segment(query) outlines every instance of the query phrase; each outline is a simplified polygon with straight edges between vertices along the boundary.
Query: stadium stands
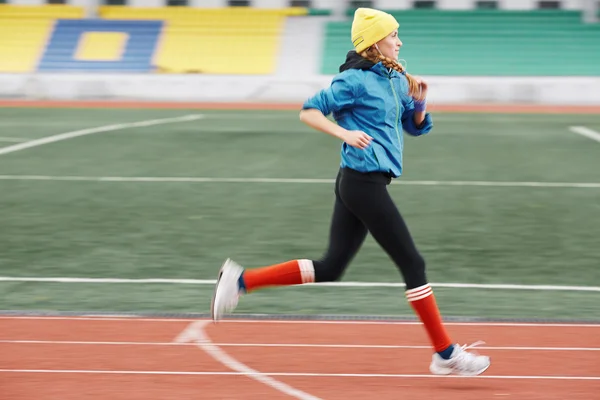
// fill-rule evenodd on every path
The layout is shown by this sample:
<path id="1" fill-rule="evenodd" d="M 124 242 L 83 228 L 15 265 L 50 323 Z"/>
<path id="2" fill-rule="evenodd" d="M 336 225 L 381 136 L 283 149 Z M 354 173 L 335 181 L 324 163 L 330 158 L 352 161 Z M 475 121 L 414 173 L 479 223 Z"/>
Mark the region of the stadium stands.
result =
<path id="1" fill-rule="evenodd" d="M 156 51 L 154 62 L 157 70 L 161 72 L 180 73 L 243 74 L 269 74 L 275 72 L 277 52 L 286 16 L 307 14 L 307 9 L 301 8 L 263 9 L 239 7 L 212 9 L 195 9 L 180 7 L 137 9 L 125 7 L 106 7 L 100 8 L 100 15 L 106 19 L 137 19 L 164 20 L 164 26 L 160 45 Z"/>
<path id="2" fill-rule="evenodd" d="M 120 6 L 101 6 L 96 19 L 85 19 L 83 8 L 63 5 L 31 6 L 0 5 L 0 72 L 63 71 L 105 71 L 262 75 L 276 73 L 286 18 L 293 16 L 327 15 L 327 10 L 315 10 L 299 7 L 268 9 L 249 7 L 206 8 L 176 7 L 139 8 Z M 581 11 L 557 10 L 512 11 L 502 10 L 414 10 L 390 10 L 400 22 L 400 37 L 405 44 L 401 52 L 411 73 L 423 75 L 479 76 L 600 76 L 600 24 L 586 24 L 582 22 Z M 323 40 L 322 54 L 316 55 L 322 74 L 335 74 L 351 45 L 349 34 L 352 21 L 349 17 L 346 21 L 322 21 L 325 27 Z M 348 18 L 354 10 L 348 8 Z"/>
<path id="3" fill-rule="evenodd" d="M 400 22 L 399 35 L 404 44 L 399 57 L 408 60 L 408 70 L 416 74 L 426 75 L 475 76 L 523 76 L 600 75 L 600 24 L 586 25 L 582 23 L 580 13 L 576 11 L 517 11 L 485 10 L 461 11 L 419 10 L 391 11 Z M 331 22 L 327 24 L 322 68 L 321 73 L 334 75 L 351 44 L 348 37 L 352 22 Z"/>
<path id="4" fill-rule="evenodd" d="M 149 72 L 153 70 L 152 59 L 160 34 L 163 21 L 115 21 L 87 19 L 80 20 L 58 20 L 38 68 L 41 71 L 94 71 Z"/>

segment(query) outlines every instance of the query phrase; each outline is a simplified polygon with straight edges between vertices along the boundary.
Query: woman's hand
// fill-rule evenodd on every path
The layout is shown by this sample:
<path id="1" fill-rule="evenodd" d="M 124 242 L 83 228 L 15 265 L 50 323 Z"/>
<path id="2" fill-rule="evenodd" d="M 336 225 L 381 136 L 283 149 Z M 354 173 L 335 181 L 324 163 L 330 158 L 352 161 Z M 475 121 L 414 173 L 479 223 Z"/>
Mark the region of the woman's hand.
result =
<path id="1" fill-rule="evenodd" d="M 420 88 L 420 94 L 413 96 L 414 102 L 414 122 L 417 127 L 421 126 L 421 125 L 425 119 L 427 103 L 426 100 L 428 88 L 428 85 L 426 81 L 419 77 L 415 78 Z"/>
<path id="2" fill-rule="evenodd" d="M 428 85 L 426 81 L 419 77 L 415 77 L 416 80 L 421 90 L 419 95 L 412 97 L 417 101 L 421 101 L 425 100 L 427 96 L 428 86 Z"/>
<path id="3" fill-rule="evenodd" d="M 372 140 L 372 137 L 361 131 L 346 131 L 343 136 L 342 140 L 351 146 L 361 149 L 367 148 Z"/>
<path id="4" fill-rule="evenodd" d="M 309 126 L 313 128 L 338 138 L 354 147 L 362 149 L 368 147 L 372 139 L 369 135 L 361 131 L 350 131 L 331 121 L 323 115 L 321 111 L 316 109 L 308 109 L 300 111 L 300 120 Z"/>

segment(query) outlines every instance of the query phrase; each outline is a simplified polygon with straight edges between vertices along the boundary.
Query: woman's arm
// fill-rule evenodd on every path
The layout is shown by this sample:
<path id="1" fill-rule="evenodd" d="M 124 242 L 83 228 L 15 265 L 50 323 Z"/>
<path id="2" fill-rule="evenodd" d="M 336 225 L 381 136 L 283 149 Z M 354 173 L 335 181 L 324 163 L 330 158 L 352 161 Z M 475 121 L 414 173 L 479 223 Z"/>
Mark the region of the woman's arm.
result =
<path id="1" fill-rule="evenodd" d="M 426 98 L 427 94 L 428 86 L 426 82 L 420 78 L 416 78 L 420 86 L 421 90 L 420 96 L 414 99 L 414 103 L 415 107 L 414 112 L 414 117 L 415 126 L 419 127 L 425 119 L 426 115 Z"/>
<path id="2" fill-rule="evenodd" d="M 369 135 L 361 131 L 350 131 L 338 125 L 330 120 L 318 109 L 303 109 L 300 113 L 300 120 L 307 125 L 315 129 L 340 139 L 352 146 L 363 149 L 369 146 L 372 139 Z"/>
<path id="3" fill-rule="evenodd" d="M 433 122 L 430 114 L 426 113 L 426 99 L 428 86 L 426 82 L 419 78 L 417 78 L 421 89 L 419 96 L 412 98 L 407 106 L 408 107 L 405 111 L 402 117 L 402 122 L 404 130 L 409 134 L 413 136 L 419 136 L 427 133 L 433 128 Z"/>
<path id="4" fill-rule="evenodd" d="M 345 132 L 347 130 L 326 118 L 320 110 L 315 108 L 313 109 L 305 109 L 301 110 L 300 115 L 300 121 L 301 121 L 312 128 L 328 134 L 337 138 L 344 140 Z"/>
<path id="5" fill-rule="evenodd" d="M 420 127 L 424 120 L 425 120 L 425 116 L 426 114 L 425 110 L 421 111 L 419 111 L 415 110 L 413 117 L 415 124 L 415 126 Z"/>

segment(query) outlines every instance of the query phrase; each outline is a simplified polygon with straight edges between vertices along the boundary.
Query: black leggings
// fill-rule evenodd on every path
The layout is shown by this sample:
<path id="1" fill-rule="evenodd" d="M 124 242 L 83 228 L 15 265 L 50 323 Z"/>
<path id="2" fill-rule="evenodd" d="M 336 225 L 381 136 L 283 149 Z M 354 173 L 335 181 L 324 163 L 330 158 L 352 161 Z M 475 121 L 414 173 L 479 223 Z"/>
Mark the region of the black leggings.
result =
<path id="1" fill-rule="evenodd" d="M 418 251 L 403 219 L 387 190 L 387 186 L 391 180 L 389 176 L 381 173 L 361 173 L 352 169 L 342 168 L 337 177 L 335 187 L 335 203 L 330 230 L 329 246 L 322 260 L 313 260 L 316 282 L 334 281 L 340 279 L 349 263 L 355 256 L 369 232 L 395 263 L 403 277 L 407 289 L 412 289 L 426 284 L 425 263 Z"/>

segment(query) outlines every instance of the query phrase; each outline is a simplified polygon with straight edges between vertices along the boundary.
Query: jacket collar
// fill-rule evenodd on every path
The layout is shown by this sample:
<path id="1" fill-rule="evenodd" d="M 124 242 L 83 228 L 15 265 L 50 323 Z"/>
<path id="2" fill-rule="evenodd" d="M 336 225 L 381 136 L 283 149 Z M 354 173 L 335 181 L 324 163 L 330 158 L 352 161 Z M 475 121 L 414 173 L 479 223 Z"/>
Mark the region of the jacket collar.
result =
<path id="1" fill-rule="evenodd" d="M 347 53 L 345 62 L 339 67 L 339 73 L 350 69 L 369 70 L 378 74 L 382 76 L 395 78 L 399 78 L 400 75 L 397 71 L 393 70 L 391 72 L 386 68 L 385 68 L 381 62 L 375 63 L 371 61 L 366 59 L 360 55 L 354 50 L 352 50 Z"/>

